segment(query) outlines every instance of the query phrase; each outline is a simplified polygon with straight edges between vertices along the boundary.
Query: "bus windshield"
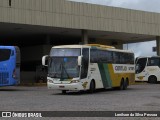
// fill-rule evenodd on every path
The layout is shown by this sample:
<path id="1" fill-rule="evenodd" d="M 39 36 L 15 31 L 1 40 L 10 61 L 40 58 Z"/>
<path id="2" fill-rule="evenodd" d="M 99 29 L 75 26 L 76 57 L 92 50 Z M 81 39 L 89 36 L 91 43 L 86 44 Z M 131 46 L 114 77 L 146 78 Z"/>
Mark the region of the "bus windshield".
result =
<path id="1" fill-rule="evenodd" d="M 50 56 L 80 56 L 81 50 L 80 48 L 53 48 L 51 51 Z"/>
<path id="2" fill-rule="evenodd" d="M 78 64 L 77 60 L 78 62 L 78 57 L 73 57 L 73 56 L 71 57 L 50 57 L 49 61 L 48 72 L 48 76 L 54 78 L 60 78 L 61 80 L 65 79 L 69 79 L 77 77 L 79 77 L 79 70 L 80 72 Z"/>
<path id="3" fill-rule="evenodd" d="M 145 68 L 147 60 L 147 58 L 141 58 L 137 60 L 136 67 L 136 74 L 141 73 Z"/>

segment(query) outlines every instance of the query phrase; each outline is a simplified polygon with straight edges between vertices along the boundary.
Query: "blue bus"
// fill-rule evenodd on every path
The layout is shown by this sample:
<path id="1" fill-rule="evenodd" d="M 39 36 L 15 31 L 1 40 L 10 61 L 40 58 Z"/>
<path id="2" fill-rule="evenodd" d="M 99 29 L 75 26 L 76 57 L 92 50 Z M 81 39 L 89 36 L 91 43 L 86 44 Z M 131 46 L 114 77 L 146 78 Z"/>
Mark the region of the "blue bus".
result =
<path id="1" fill-rule="evenodd" d="M 18 85 L 20 82 L 20 51 L 19 47 L 15 46 L 0 46 L 0 86 L 7 86 Z"/>

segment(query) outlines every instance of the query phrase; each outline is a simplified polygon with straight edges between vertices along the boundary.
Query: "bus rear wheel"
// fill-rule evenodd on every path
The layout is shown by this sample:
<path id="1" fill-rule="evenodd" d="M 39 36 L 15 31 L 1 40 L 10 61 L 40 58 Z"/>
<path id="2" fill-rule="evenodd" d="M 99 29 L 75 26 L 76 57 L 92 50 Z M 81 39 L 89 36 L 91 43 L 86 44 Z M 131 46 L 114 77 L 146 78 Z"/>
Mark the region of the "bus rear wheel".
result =
<path id="1" fill-rule="evenodd" d="M 122 78 L 119 89 L 122 90 L 123 90 L 124 86 L 124 80 Z"/>
<path id="2" fill-rule="evenodd" d="M 129 79 L 127 77 L 126 80 L 124 82 L 123 86 L 123 90 L 126 90 L 129 85 Z"/>
<path id="3" fill-rule="evenodd" d="M 154 84 L 158 83 L 157 82 L 157 77 L 155 76 L 151 76 L 148 78 L 148 82 Z"/>
<path id="4" fill-rule="evenodd" d="M 127 80 L 122 79 L 120 85 L 119 89 L 122 90 L 126 90 L 128 86 L 128 84 Z"/>
<path id="5" fill-rule="evenodd" d="M 125 80 L 123 84 L 123 90 L 126 90 L 128 85 L 127 80 Z"/>

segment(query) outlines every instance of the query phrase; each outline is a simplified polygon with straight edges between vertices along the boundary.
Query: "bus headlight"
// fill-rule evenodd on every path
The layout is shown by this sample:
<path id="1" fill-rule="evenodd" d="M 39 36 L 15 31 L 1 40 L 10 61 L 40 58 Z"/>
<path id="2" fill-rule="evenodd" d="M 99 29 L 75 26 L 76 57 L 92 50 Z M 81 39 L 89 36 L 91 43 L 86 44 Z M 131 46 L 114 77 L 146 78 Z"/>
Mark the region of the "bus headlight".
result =
<path id="1" fill-rule="evenodd" d="M 48 83 L 53 83 L 53 81 L 52 80 L 48 80 Z"/>
<path id="2" fill-rule="evenodd" d="M 72 80 L 71 83 L 77 83 L 81 81 L 78 80 Z"/>

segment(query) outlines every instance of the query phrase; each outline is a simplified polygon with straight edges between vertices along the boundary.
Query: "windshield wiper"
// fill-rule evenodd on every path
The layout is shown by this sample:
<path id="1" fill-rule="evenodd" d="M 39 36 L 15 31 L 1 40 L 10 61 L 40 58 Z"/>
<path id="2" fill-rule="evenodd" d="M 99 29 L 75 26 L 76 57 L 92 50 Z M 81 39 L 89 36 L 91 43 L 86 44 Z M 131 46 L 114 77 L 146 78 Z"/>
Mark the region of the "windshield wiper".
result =
<path id="1" fill-rule="evenodd" d="M 61 78 L 64 78 L 62 77 L 63 75 L 63 69 L 67 75 L 68 78 L 70 78 L 69 74 L 67 72 L 66 68 L 64 66 L 63 62 L 61 62 L 60 67 L 62 67 L 61 72 Z"/>
<path id="2" fill-rule="evenodd" d="M 56 72 L 49 72 L 48 76 L 49 74 L 49 77 L 54 78 L 56 77 L 58 73 Z M 52 67 L 53 59 L 52 57 L 49 62 L 49 68 L 51 68 Z"/>

